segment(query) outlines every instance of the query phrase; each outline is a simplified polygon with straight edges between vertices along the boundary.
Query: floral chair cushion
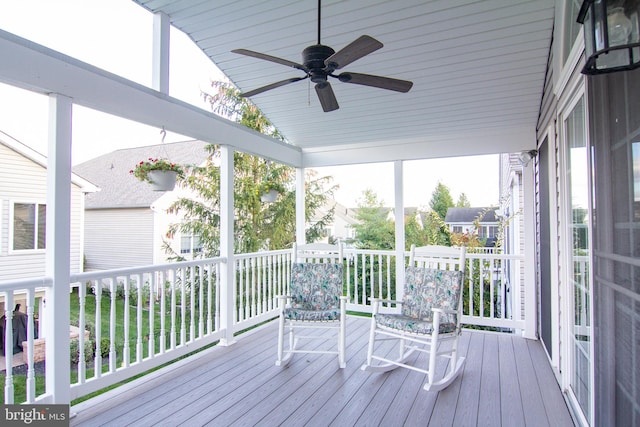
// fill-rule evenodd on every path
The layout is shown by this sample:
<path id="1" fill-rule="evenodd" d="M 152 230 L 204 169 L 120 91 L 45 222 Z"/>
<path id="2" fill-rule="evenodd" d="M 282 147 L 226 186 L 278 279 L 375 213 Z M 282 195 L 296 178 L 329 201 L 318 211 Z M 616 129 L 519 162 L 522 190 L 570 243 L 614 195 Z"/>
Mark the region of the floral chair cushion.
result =
<path id="1" fill-rule="evenodd" d="M 297 263 L 292 265 L 292 277 L 290 286 L 291 302 L 283 311 L 285 318 L 293 320 L 316 321 L 340 320 L 340 297 L 343 291 L 343 266 L 339 264 L 324 263 L 320 264 L 306 263 Z"/>
<path id="2" fill-rule="evenodd" d="M 433 320 L 433 313 L 432 308 L 450 309 L 457 310 L 459 306 L 460 294 L 462 282 L 462 273 L 458 271 L 452 271 L 418 267 L 407 267 L 405 274 L 405 282 L 403 302 L 400 315 L 394 314 L 376 314 L 376 322 L 382 326 L 418 333 L 429 334 L 433 332 L 433 328 L 431 324 Z M 446 314 L 441 317 L 440 333 L 455 331 L 457 321 L 455 315 Z"/>

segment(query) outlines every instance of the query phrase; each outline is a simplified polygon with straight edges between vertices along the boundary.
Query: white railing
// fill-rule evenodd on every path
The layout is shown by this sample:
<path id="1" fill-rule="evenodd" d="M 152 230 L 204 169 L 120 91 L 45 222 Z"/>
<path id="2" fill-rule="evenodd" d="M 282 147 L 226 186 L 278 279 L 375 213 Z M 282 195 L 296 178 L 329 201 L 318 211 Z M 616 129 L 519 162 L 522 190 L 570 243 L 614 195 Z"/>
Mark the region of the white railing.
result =
<path id="1" fill-rule="evenodd" d="M 71 276 L 72 287 L 77 289 L 78 311 L 78 327 L 80 331 L 90 331 L 88 344 L 84 333 L 79 334 L 77 345 L 78 355 L 72 354 L 73 361 L 77 358 L 77 381 L 71 385 L 71 399 L 76 398 L 108 386 L 165 363 L 210 344 L 220 339 L 219 323 L 220 268 L 223 258 L 213 258 L 151 266 L 75 274 Z M 94 319 L 88 319 L 85 315 L 87 303 L 93 304 Z"/>
<path id="2" fill-rule="evenodd" d="M 72 399 L 83 396 L 168 362 L 220 340 L 227 331 L 222 330 L 220 301 L 221 287 L 229 284 L 220 282 L 221 270 L 226 264 L 222 257 L 159 265 L 75 274 L 71 278 L 71 313 L 81 333 L 72 347 L 78 351 L 72 355 L 78 377 L 70 385 Z M 468 253 L 465 292 L 463 324 L 513 330 L 524 328 L 524 318 L 520 308 L 523 257 L 498 254 Z M 233 268 L 235 279 L 232 331 L 236 333 L 276 317 L 278 313 L 277 296 L 288 292 L 292 259 L 290 250 L 235 254 Z M 345 253 L 345 292 L 348 297 L 348 310 L 370 313 L 369 297 L 395 298 L 400 295 L 401 284 L 396 284 L 396 253 L 392 251 L 360 250 L 348 249 Z M 28 314 L 30 320 L 29 330 L 33 330 L 34 293 L 37 287 L 51 286 L 51 280 L 41 279 L 0 285 L 0 293 L 4 293 L 7 307 L 13 304 L 13 294 L 25 288 Z M 13 402 L 12 354 L 7 354 L 4 396 L 5 403 Z M 36 400 L 32 357 L 27 368 L 27 403 Z M 33 355 L 33 337 L 31 333 L 28 341 L 29 355 Z M 408 260 L 408 253 L 404 253 L 405 265 Z"/>
<path id="3" fill-rule="evenodd" d="M 521 298 L 523 294 L 523 256 L 467 252 L 467 263 L 466 285 L 463 290 L 464 310 L 462 321 L 465 325 L 489 327 L 512 330 L 524 328 L 524 314 L 521 308 Z M 348 297 L 348 310 L 371 313 L 369 301 L 370 297 L 395 299 L 399 297 L 401 284 L 396 284 L 395 276 L 396 251 L 360 250 L 349 249 L 344 251 L 347 262 L 346 292 Z M 408 253 L 405 253 L 405 266 L 408 260 Z"/>
<path id="4" fill-rule="evenodd" d="M 236 289 L 236 305 L 234 313 L 234 332 L 250 327 L 279 315 L 276 296 L 287 294 L 290 278 L 292 254 L 291 250 L 280 250 L 278 251 L 261 252 L 235 255 Z"/>
<path id="5" fill-rule="evenodd" d="M 346 278 L 347 310 L 371 313 L 372 311 L 369 299 L 373 297 L 388 299 L 396 299 L 395 267 L 396 253 L 390 250 L 368 250 L 346 249 L 344 253 L 347 261 L 346 270 Z"/>
<path id="6" fill-rule="evenodd" d="M 522 309 L 521 299 L 524 293 L 523 261 L 525 257 L 518 255 L 467 253 L 466 285 L 463 291 L 463 301 L 464 313 L 461 321 L 467 325 L 510 329 L 524 329 L 524 313 Z"/>
<path id="7" fill-rule="evenodd" d="M 3 391 L 5 404 L 14 404 L 14 393 L 15 379 L 13 373 L 14 358 L 26 359 L 26 374 L 24 387 L 25 391 L 25 402 L 30 403 L 36 402 L 36 387 L 34 353 L 34 345 L 36 330 L 36 325 L 34 321 L 35 305 L 35 295 L 44 289 L 52 286 L 52 278 L 42 278 L 0 282 L 0 295 L 4 304 L 4 318 L 0 323 L 4 338 L 2 345 L 4 351 L 0 353 L 4 359 L 4 386 Z M 17 300 L 26 302 L 26 354 L 13 354 L 14 344 L 21 348 L 23 344 L 14 342 L 18 337 L 14 337 L 14 311 L 14 304 Z"/>

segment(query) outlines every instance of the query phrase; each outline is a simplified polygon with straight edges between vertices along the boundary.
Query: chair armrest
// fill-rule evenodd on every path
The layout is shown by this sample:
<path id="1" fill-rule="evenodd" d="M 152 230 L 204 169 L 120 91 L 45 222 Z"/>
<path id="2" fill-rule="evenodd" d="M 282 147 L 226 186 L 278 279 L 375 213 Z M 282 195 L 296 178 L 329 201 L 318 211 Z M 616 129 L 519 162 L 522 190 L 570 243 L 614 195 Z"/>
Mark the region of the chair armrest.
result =
<path id="1" fill-rule="evenodd" d="M 290 306 L 290 303 L 288 301 L 292 298 L 291 295 L 276 295 L 275 298 L 276 296 L 278 302 L 278 306 L 281 310 L 285 308 L 286 307 Z"/>
<path id="2" fill-rule="evenodd" d="M 396 304 L 398 305 L 402 304 L 402 301 L 397 300 L 383 299 L 374 297 L 370 297 L 367 299 L 371 302 L 372 308 L 372 316 L 374 316 L 379 313 L 379 309 L 380 309 L 382 303 Z"/>
<path id="3" fill-rule="evenodd" d="M 379 303 L 401 304 L 404 302 L 400 300 L 380 299 L 382 298 L 370 297 L 368 299 L 372 304 Z"/>

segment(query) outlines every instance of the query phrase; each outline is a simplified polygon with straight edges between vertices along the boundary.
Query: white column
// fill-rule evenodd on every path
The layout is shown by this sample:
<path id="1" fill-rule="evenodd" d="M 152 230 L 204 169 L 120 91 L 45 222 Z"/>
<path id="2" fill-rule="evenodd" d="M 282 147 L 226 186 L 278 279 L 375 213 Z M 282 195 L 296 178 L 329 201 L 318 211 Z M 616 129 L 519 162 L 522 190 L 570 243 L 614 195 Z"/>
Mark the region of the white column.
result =
<path id="1" fill-rule="evenodd" d="M 523 337 L 531 339 L 537 339 L 537 309 L 536 286 L 536 248 L 535 197 L 534 174 L 534 162 L 530 162 L 527 166 L 523 167 L 522 175 L 523 185 L 524 245 L 524 295 L 525 293 L 524 319 L 525 327 L 523 333 Z"/>
<path id="2" fill-rule="evenodd" d="M 297 244 L 306 244 L 306 234 L 305 229 L 306 225 L 305 216 L 305 168 L 296 168 L 296 240 Z"/>
<path id="3" fill-rule="evenodd" d="M 47 182 L 46 235 L 46 276 L 53 278 L 53 287 L 46 290 L 46 306 L 44 323 L 46 340 L 46 392 L 51 398 L 53 404 L 68 404 L 70 400 L 70 379 L 69 323 L 70 307 L 69 298 L 70 276 L 70 228 L 71 206 L 71 142 L 72 120 L 72 99 L 65 96 L 53 94 L 49 96 L 49 128 Z"/>
<path id="4" fill-rule="evenodd" d="M 221 154 L 220 177 L 220 256 L 226 259 L 220 270 L 220 328 L 225 332 L 220 342 L 221 345 L 230 345 L 234 343 L 233 326 L 235 308 L 234 235 L 234 151 L 232 147 L 221 145 L 220 150 Z"/>
<path id="5" fill-rule="evenodd" d="M 170 35 L 170 25 L 169 16 L 163 12 L 154 13 L 153 28 L 152 68 L 152 88 L 165 94 L 169 94 Z"/>
<path id="6" fill-rule="evenodd" d="M 396 258 L 396 298 L 401 300 L 404 281 L 405 259 L 404 255 L 405 251 L 405 222 L 404 213 L 403 190 L 403 161 L 394 161 L 394 188 L 395 202 L 394 206 L 395 212 L 395 236 Z"/>

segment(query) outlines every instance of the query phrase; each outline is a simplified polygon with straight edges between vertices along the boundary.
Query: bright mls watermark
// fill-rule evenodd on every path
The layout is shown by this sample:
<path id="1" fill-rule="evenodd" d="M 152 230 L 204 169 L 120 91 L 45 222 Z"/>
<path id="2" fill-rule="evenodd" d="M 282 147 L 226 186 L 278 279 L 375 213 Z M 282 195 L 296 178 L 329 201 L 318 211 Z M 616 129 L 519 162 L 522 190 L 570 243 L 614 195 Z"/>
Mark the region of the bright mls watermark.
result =
<path id="1" fill-rule="evenodd" d="M 26 404 L 22 405 L 0 405 L 0 425 L 4 427 L 17 426 L 37 426 L 56 427 L 69 426 L 69 405 L 55 404 L 50 405 L 40 404 Z"/>

